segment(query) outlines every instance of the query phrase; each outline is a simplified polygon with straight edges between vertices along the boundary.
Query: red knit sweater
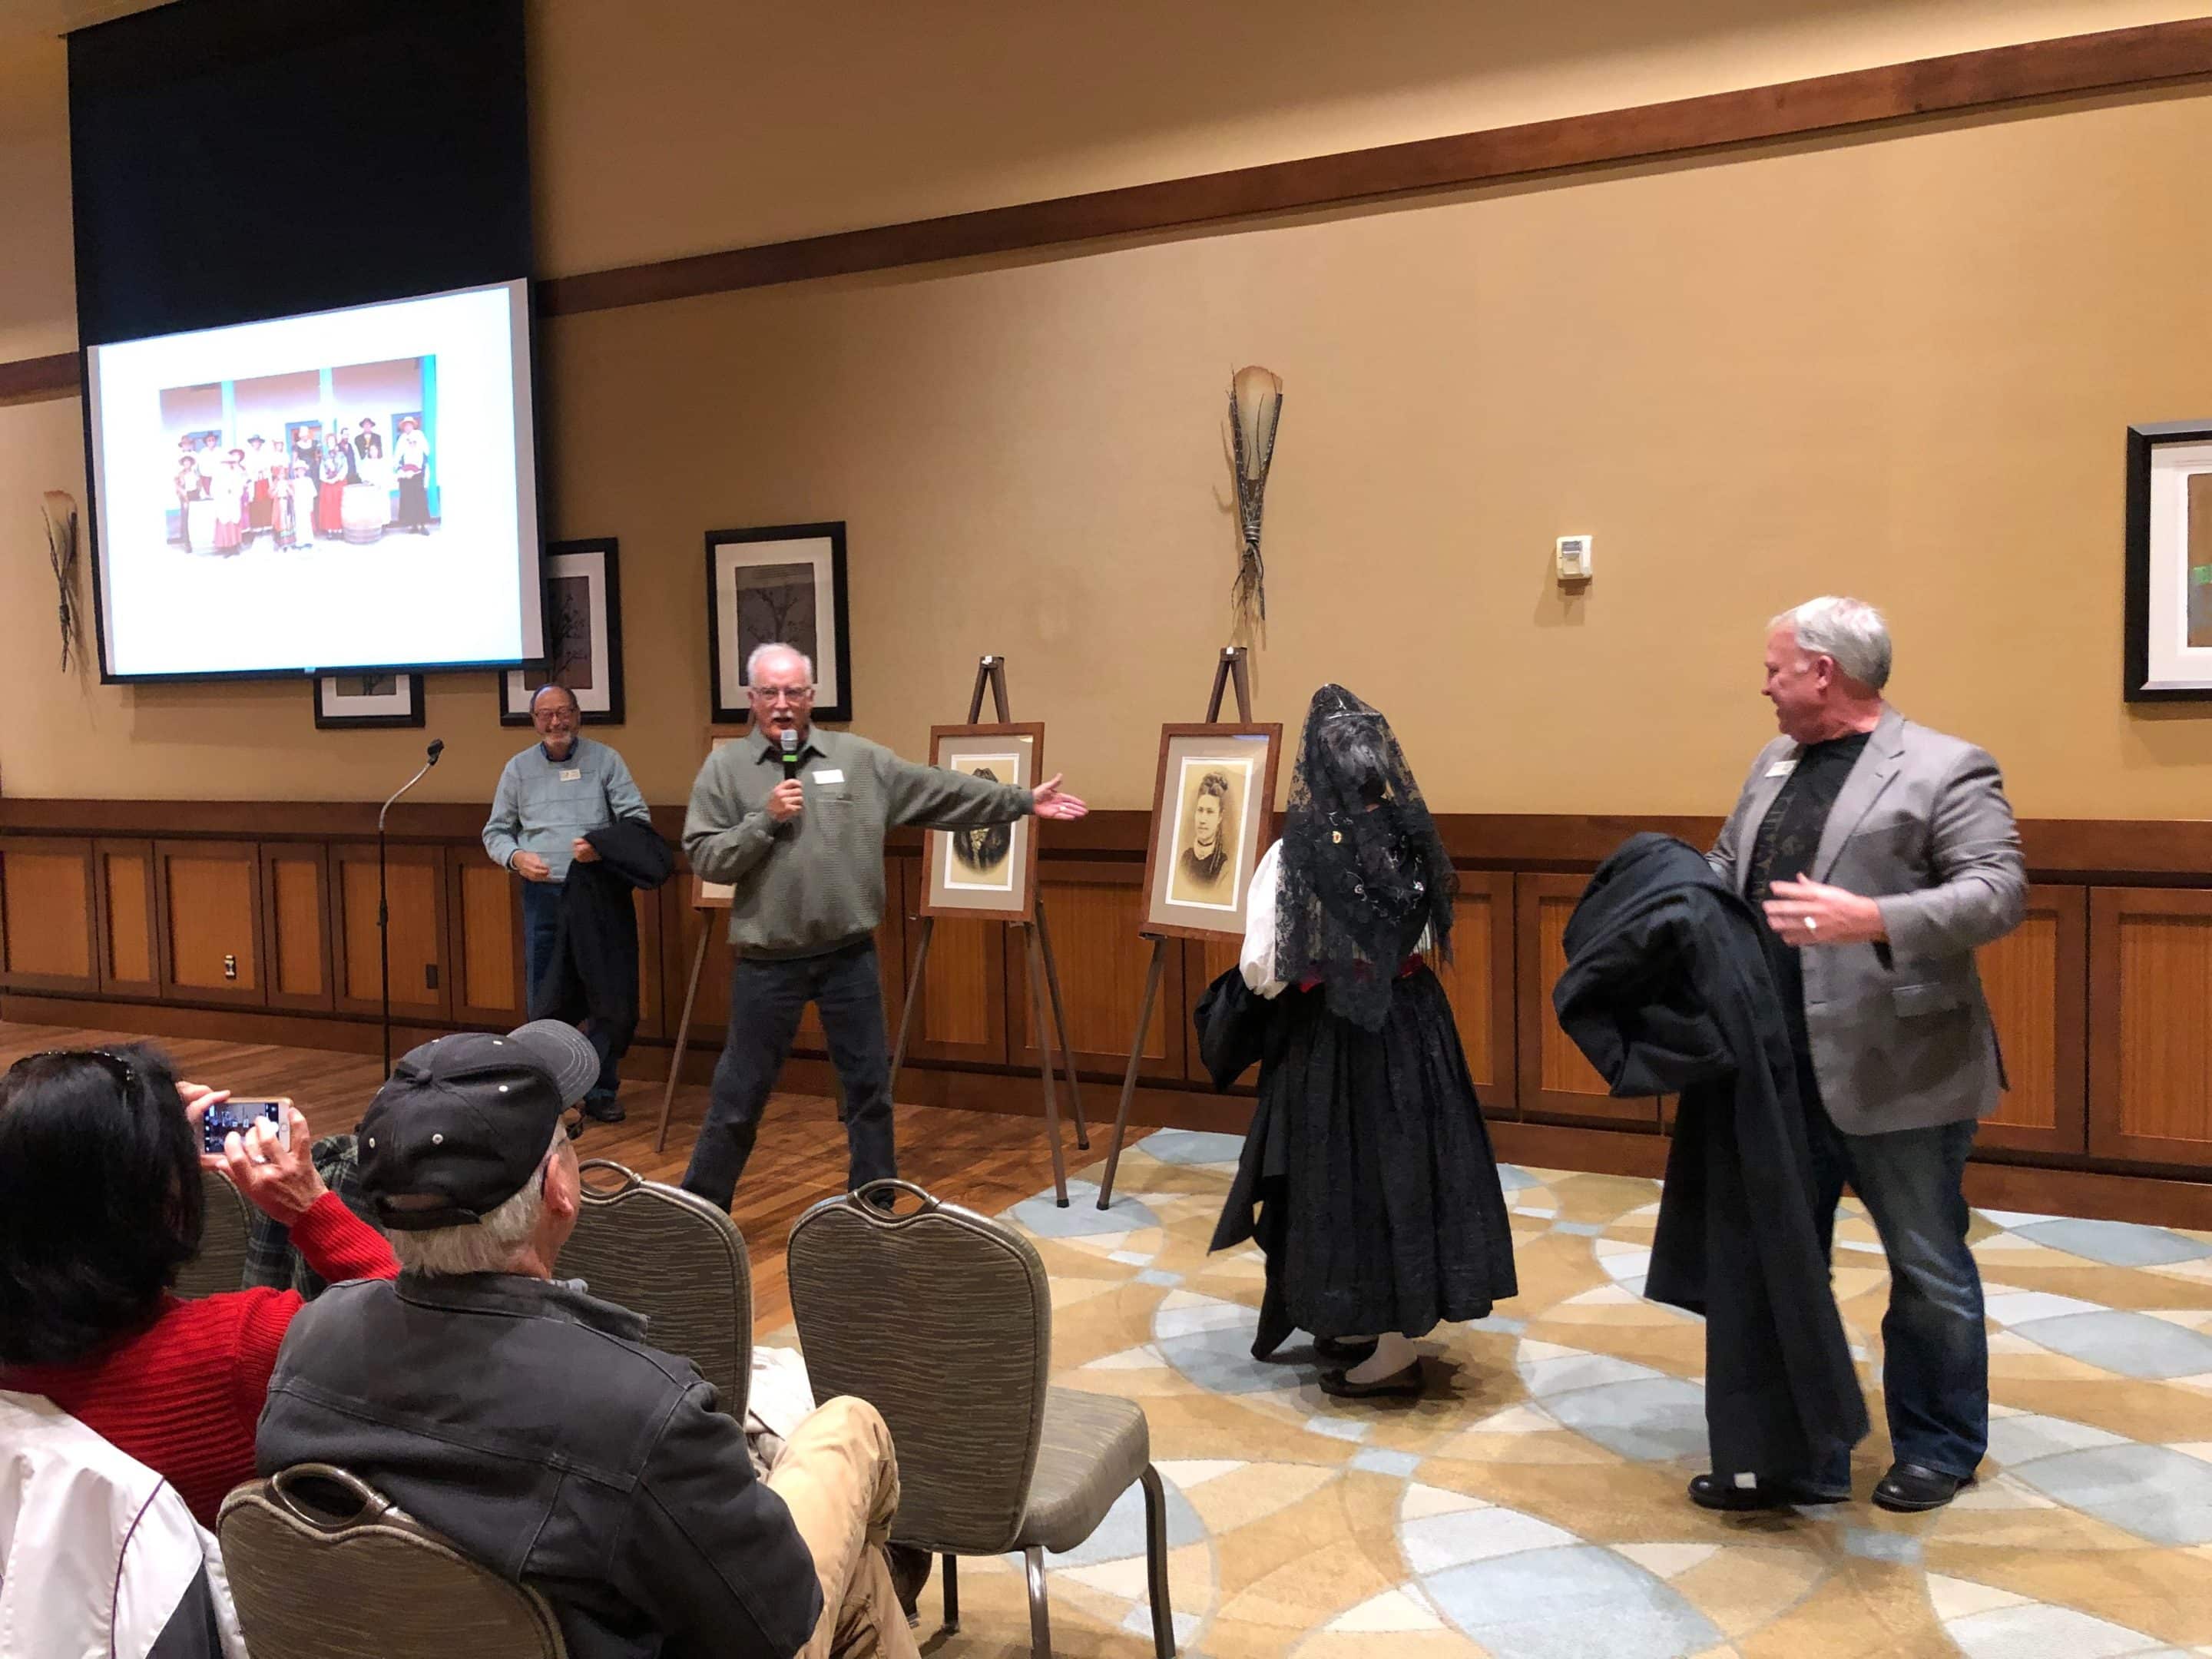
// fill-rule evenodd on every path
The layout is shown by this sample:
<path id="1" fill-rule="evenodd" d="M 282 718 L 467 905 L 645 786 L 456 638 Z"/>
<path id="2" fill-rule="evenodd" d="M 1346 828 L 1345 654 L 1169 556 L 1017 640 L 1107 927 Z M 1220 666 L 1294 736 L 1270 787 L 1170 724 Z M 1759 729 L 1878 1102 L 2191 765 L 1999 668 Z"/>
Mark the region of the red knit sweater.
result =
<path id="1" fill-rule="evenodd" d="M 151 1326 L 70 1364 L 19 1367 L 0 1372 L 0 1388 L 43 1395 L 174 1486 L 202 1525 L 213 1528 L 223 1496 L 254 1476 L 256 1427 L 284 1334 L 304 1302 L 295 1291 L 254 1289 L 185 1302 L 170 1296 Z M 398 1276 L 398 1263 L 385 1239 L 327 1191 L 291 1226 L 290 1237 L 314 1271 L 329 1281 Z"/>

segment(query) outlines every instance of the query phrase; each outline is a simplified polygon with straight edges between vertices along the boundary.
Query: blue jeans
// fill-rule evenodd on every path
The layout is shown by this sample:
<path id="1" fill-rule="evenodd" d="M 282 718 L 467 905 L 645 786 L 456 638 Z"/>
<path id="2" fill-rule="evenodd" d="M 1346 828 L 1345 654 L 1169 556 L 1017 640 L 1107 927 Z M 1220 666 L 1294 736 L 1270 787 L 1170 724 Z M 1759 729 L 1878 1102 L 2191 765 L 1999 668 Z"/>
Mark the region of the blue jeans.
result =
<path id="1" fill-rule="evenodd" d="M 790 1050 L 803 1010 L 810 1000 L 818 1008 L 830 1054 L 844 1091 L 850 1189 L 897 1175 L 889 1085 L 889 1054 L 878 955 L 872 939 L 819 955 L 778 960 L 739 957 L 732 969 L 726 1040 L 711 1079 L 708 1109 L 681 1185 L 726 1210 L 750 1157 L 764 1108 Z"/>
<path id="2" fill-rule="evenodd" d="M 534 1009 L 538 1004 L 540 986 L 550 966 L 557 940 L 562 890 L 559 884 L 524 880 L 522 891 L 526 961 L 526 1009 Z M 595 1104 L 611 1104 L 617 1098 L 619 1084 L 617 1062 L 610 1052 L 608 1041 L 596 1030 L 596 1023 L 587 1020 L 581 1029 L 600 1058 L 600 1075 L 586 1098 Z"/>
<path id="3" fill-rule="evenodd" d="M 1978 1127 L 1973 1121 L 1872 1135 L 1844 1134 L 1818 1106 L 1807 1115 L 1823 1249 L 1832 1247 L 1836 1205 L 1847 1182 L 1862 1200 L 1879 1234 L 1893 1275 L 1890 1301 L 1882 1326 L 1886 1411 L 1896 1462 L 1917 1464 L 1960 1479 L 1972 1475 L 1987 1449 L 1988 1354 L 1981 1281 L 1966 1238 L 1969 1218 L 1961 1178 Z M 1820 1474 L 1820 1484 L 1834 1488 L 1849 1486 L 1847 1452 Z"/>

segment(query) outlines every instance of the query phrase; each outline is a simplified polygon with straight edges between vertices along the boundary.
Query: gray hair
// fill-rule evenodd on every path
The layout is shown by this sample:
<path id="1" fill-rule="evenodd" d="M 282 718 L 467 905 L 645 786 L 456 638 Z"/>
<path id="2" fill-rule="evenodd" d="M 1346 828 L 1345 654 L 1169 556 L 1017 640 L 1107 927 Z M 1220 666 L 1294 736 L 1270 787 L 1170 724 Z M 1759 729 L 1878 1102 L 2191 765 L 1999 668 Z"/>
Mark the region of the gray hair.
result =
<path id="1" fill-rule="evenodd" d="M 778 641 L 759 644 L 748 656 L 745 665 L 745 679 L 749 685 L 756 679 L 759 665 L 765 655 L 776 653 L 786 653 L 797 658 L 804 666 L 810 687 L 814 682 L 815 670 L 811 657 L 791 645 Z"/>
<path id="2" fill-rule="evenodd" d="M 1769 631 L 1790 625 L 1801 651 L 1830 656 L 1846 677 L 1878 692 L 1883 689 L 1891 673 L 1892 644 L 1886 620 L 1875 606 L 1852 598 L 1824 594 L 1772 617 Z"/>
<path id="3" fill-rule="evenodd" d="M 387 1237 L 402 1268 L 434 1278 L 508 1271 L 537 1229 L 544 1206 L 542 1176 L 544 1159 L 522 1188 L 472 1224 L 421 1231 L 392 1230 Z M 565 1129 L 557 1129 L 544 1157 L 550 1161 L 566 1139 Z"/>

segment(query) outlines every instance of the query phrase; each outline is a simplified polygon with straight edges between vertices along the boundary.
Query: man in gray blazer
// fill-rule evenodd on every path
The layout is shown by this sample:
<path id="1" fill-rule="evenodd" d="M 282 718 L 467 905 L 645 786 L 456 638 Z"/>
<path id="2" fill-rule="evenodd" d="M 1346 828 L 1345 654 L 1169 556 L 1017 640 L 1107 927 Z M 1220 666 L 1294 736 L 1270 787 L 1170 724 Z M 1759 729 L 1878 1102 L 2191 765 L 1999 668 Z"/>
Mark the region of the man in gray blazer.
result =
<path id="1" fill-rule="evenodd" d="M 1765 689 L 1783 734 L 1761 751 L 1709 858 L 1717 871 L 1765 914 L 1768 953 L 1796 1054 L 1825 1236 L 1845 1183 L 1860 1196 L 1881 1237 L 1893 1279 L 1883 1332 L 1885 1395 L 1894 1462 L 1873 1492 L 1877 1505 L 1906 1513 L 1941 1506 L 1971 1482 L 1987 1443 L 1987 1350 L 1980 1280 L 1968 1247 L 1962 1176 L 1978 1120 L 1993 1110 L 2006 1080 L 1972 953 L 2019 925 L 2027 886 L 2016 828 L 1995 761 L 1978 747 L 1910 722 L 1883 700 L 1892 646 L 1881 613 L 1858 600 L 1823 596 L 1775 618 L 1765 645 Z M 1826 1470 L 1783 1471 L 1748 1490 L 1698 1476 L 1690 1495 L 1706 1507 L 1741 1510 L 1849 1498 L 1848 1457 Z"/>

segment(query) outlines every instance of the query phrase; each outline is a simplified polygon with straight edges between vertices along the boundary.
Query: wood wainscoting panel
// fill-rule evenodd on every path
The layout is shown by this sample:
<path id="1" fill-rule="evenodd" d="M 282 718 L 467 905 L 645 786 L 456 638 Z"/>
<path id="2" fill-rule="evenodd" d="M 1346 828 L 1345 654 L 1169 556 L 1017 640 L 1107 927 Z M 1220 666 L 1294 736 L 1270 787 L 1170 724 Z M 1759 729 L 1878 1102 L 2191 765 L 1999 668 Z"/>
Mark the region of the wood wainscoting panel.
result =
<path id="1" fill-rule="evenodd" d="M 408 843 L 389 846 L 387 858 L 391 1000 L 396 1018 L 448 1017 L 452 1007 L 445 847 Z M 372 1014 L 380 1012 L 377 848 L 374 843 L 337 843 L 331 848 L 334 953 L 338 970 L 336 1002 L 341 1011 Z"/>
<path id="2" fill-rule="evenodd" d="M 634 896 L 639 944 L 638 1020 L 635 1036 L 639 1038 L 657 1037 L 673 1034 L 673 1012 L 665 1014 L 670 1023 L 664 1028 L 665 975 L 663 963 L 661 932 L 663 912 L 661 891 L 640 890 Z M 669 887 L 689 886 L 672 878 Z"/>
<path id="3" fill-rule="evenodd" d="M 457 980 L 452 988 L 453 1018 L 469 1023 L 513 1027 L 525 1022 L 528 1003 L 527 968 L 520 878 L 488 860 L 469 860 L 465 855 L 449 859 L 447 903 L 454 925 L 452 944 Z"/>
<path id="4" fill-rule="evenodd" d="M 99 952 L 94 844 L 90 838 L 12 836 L 0 840 L 0 986 L 20 990 L 95 992 Z"/>
<path id="5" fill-rule="evenodd" d="M 2212 890 L 2102 887 L 2091 889 L 2088 1151 L 2098 1157 L 2144 1160 L 2200 1170 L 2212 1165 Z"/>
<path id="6" fill-rule="evenodd" d="M 1553 988 L 1566 967 L 1563 940 L 1565 927 L 1588 882 L 1585 876 L 1522 872 L 1515 873 L 1517 1037 L 1520 1115 L 1531 1120 L 1603 1124 L 1656 1131 L 1660 1126 L 1660 1102 L 1655 1097 L 1613 1098 L 1603 1079 L 1557 1023 L 1553 1006 Z"/>
<path id="7" fill-rule="evenodd" d="M 1519 1079 L 1516 1065 L 1514 875 L 1509 872 L 1462 872 L 1454 916 L 1451 962 L 1435 956 L 1431 961 L 1452 1006 L 1469 1070 L 1487 1117 L 1510 1117 L 1516 1115 Z"/>
<path id="8" fill-rule="evenodd" d="M 258 845 L 250 841 L 157 841 L 154 846 L 160 914 L 160 974 L 163 996 L 178 1000 L 265 1005 L 265 944 L 260 890 Z"/>
<path id="9" fill-rule="evenodd" d="M 2014 933 L 1976 953 L 2006 1067 L 2008 1086 L 1995 1115 L 1983 1121 L 1980 1144 L 2016 1151 L 2081 1154 L 2087 1150 L 2086 1056 L 2087 891 L 2082 888 L 2037 884 L 2029 889 L 2026 919 Z"/>
<path id="10" fill-rule="evenodd" d="M 99 974 L 101 990 L 105 994 L 157 997 L 161 994 L 157 942 L 160 933 L 153 842 L 143 839 L 102 839 L 94 843 L 98 902 Z"/>
<path id="11" fill-rule="evenodd" d="M 316 1012 L 333 1008 L 332 930 L 326 848 L 321 842 L 262 842 L 260 854 L 267 968 L 266 1000 L 270 1006 Z"/>
<path id="12" fill-rule="evenodd" d="M 1137 933 L 1142 921 L 1142 866 L 1137 862 L 1054 859 L 1037 865 L 1038 893 L 1053 949 L 1076 1065 L 1080 1072 L 1118 1082 L 1125 1073 L 1153 944 Z M 1139 1068 L 1140 1078 L 1182 1078 L 1189 1026 L 1180 942 L 1170 939 L 1161 987 Z M 1036 1066 L 1024 942 L 1018 927 L 1004 927 L 1006 957 L 1003 992 L 1012 1035 L 1014 1064 Z"/>
<path id="13" fill-rule="evenodd" d="M 920 984 L 907 983 L 905 994 L 920 1000 L 908 1048 L 910 1058 L 1003 1064 L 1008 1060 L 1007 988 L 1007 923 L 939 915 L 933 927 L 929 957 Z M 920 860 L 900 860 L 904 915 L 917 918 L 926 873 Z M 902 975 L 910 981 L 913 963 L 902 963 Z M 921 921 L 910 922 L 918 944 Z"/>

